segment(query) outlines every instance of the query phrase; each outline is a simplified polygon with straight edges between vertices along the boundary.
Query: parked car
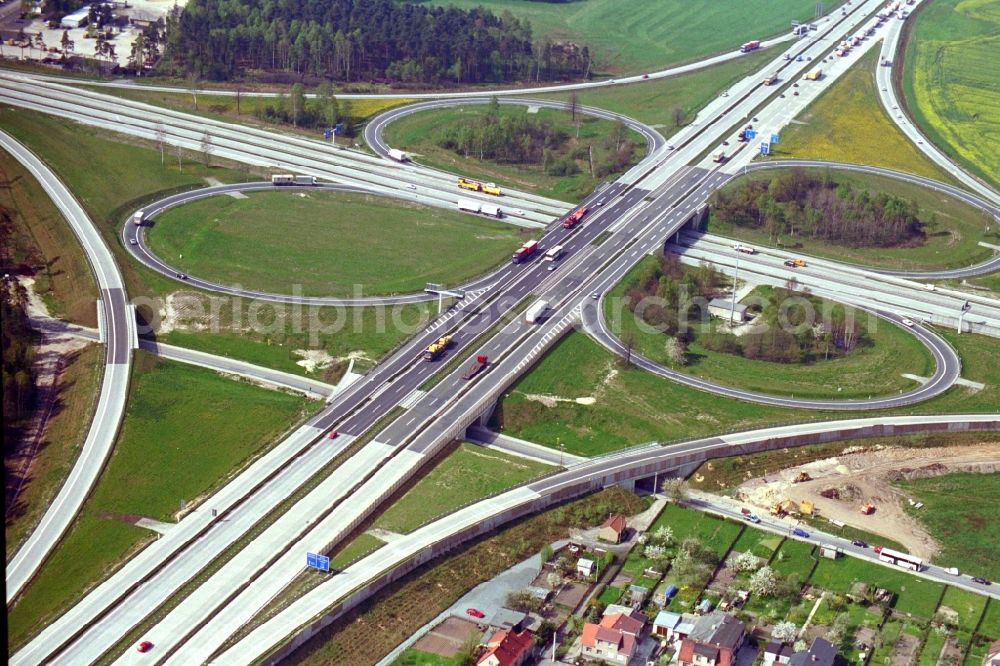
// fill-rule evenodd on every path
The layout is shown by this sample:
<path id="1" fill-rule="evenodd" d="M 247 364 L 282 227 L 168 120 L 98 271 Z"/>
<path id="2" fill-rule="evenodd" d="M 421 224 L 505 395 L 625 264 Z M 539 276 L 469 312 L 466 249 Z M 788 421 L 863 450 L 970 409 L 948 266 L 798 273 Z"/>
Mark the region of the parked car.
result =
<path id="1" fill-rule="evenodd" d="M 137 652 L 144 653 L 149 652 L 153 647 L 153 643 L 147 640 L 143 640 L 145 641 L 140 642 L 137 648 Z"/>
<path id="2" fill-rule="evenodd" d="M 856 539 L 852 541 L 852 545 L 862 548 L 867 548 L 868 544 L 864 541 L 859 539 Z"/>
<path id="3" fill-rule="evenodd" d="M 485 613 L 475 608 L 467 608 L 466 613 L 472 617 L 480 619 L 485 618 Z"/>

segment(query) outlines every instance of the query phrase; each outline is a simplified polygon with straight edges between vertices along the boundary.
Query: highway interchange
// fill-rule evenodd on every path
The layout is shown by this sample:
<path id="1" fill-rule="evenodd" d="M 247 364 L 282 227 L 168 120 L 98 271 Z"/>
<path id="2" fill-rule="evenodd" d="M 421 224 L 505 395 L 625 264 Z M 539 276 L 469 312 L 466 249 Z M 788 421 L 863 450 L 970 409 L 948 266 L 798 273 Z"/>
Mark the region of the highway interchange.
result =
<path id="1" fill-rule="evenodd" d="M 14 663 L 89 663 L 118 648 L 121 638 L 268 515 L 270 510 L 307 480 L 340 461 L 317 485 L 143 634 L 157 646 L 155 655 L 139 655 L 127 648 L 119 662 L 202 663 L 223 649 L 229 638 L 302 571 L 302 552 L 328 550 L 348 534 L 441 448 L 485 415 L 505 389 L 564 334 L 580 324 L 606 346 L 620 352 L 620 343 L 603 326 L 600 299 L 640 259 L 674 239 L 713 192 L 749 164 L 751 148 L 736 154 L 722 169 L 702 156 L 751 116 L 775 132 L 850 65 L 856 57 L 841 59 L 824 81 L 789 101 L 761 84 L 757 73 L 702 110 L 695 122 L 667 141 L 654 130 L 646 135 L 650 151 L 638 166 L 580 202 L 596 210 L 582 227 L 568 231 L 555 224 L 542 235 L 542 245 L 564 244 L 568 257 L 551 273 L 540 263 L 505 267 L 466 286 L 469 293 L 365 376 L 335 396 L 324 409 L 182 519 L 175 528 L 131 559 L 13 656 Z M 454 176 L 415 165 L 401 165 L 352 151 L 332 151 L 312 141 L 250 130 L 117 99 L 36 77 L 0 73 L 0 100 L 152 139 L 162 130 L 170 143 L 192 148 L 209 131 L 217 155 L 256 165 L 307 173 L 341 185 L 453 208 Z M 665 470 L 689 453 L 735 445 L 733 438 L 712 438 L 670 447 L 643 447 L 596 461 L 573 464 L 566 471 L 467 508 L 445 523 L 429 525 L 357 563 L 278 615 L 221 656 L 220 663 L 251 663 L 350 591 L 467 525 L 478 524 L 524 502 L 603 484 L 617 470 L 645 470 L 651 459 L 664 460 Z M 929 310 L 924 287 L 905 278 L 818 261 L 826 270 L 788 272 L 778 256 L 759 258 L 761 275 L 783 283 L 791 274 L 818 293 L 874 310 L 894 322 L 907 315 L 942 323 L 955 316 L 965 295 L 936 292 Z M 850 409 L 901 406 L 946 390 L 961 372 L 956 352 L 919 324 L 912 331 L 934 351 L 938 367 L 930 381 L 907 394 L 851 403 L 762 396 L 673 377 L 733 397 L 805 408 Z M 454 336 L 453 356 L 489 355 L 491 368 L 471 382 L 460 379 L 466 363 L 425 385 L 438 366 L 419 361 L 420 351 L 445 331 Z M 817 59 L 881 3 L 868 2 L 820 24 L 819 34 L 791 45 L 788 53 Z M 525 211 L 514 221 L 540 227 L 566 212 L 566 204 L 508 190 L 503 198 L 504 209 Z M 542 295 L 553 304 L 552 314 L 536 328 L 509 314 L 532 295 Z M 996 418 L 961 416 L 916 418 L 925 427 L 998 429 Z M 165 275 L 177 273 L 146 250 L 139 227 L 125 223 L 122 230 L 124 246 Z M 725 268 L 733 253 L 709 237 L 682 251 Z M 983 332 L 1000 331 L 1000 304 L 984 298 L 973 307 Z M 105 297 L 110 331 L 135 322 L 122 294 L 121 302 Z M 779 58 L 761 71 L 781 68 L 782 80 L 798 80 L 811 62 Z M 805 425 L 794 434 L 844 431 L 844 421 Z M 407 106 L 372 122 L 370 145 L 379 146 L 378 132 Z M 352 304 L 427 299 L 422 294 L 397 297 L 361 297 Z M 191 276 L 184 281 L 212 292 L 229 289 Z M 772 441 L 775 433 L 748 433 L 746 441 Z M 906 417 L 880 417 L 881 425 L 910 422 Z M 640 365 L 660 374 L 667 370 L 640 358 Z M 156 204 L 151 210 L 183 202 L 185 197 Z M 850 274 L 851 285 L 837 284 L 840 274 Z M 281 300 L 293 296 L 239 293 Z M 325 438 L 332 427 L 340 433 L 336 441 Z M 987 190 L 981 197 L 995 203 L 997 195 Z M 109 254 L 96 264 L 114 266 Z M 218 195 L 219 188 L 192 196 Z"/>

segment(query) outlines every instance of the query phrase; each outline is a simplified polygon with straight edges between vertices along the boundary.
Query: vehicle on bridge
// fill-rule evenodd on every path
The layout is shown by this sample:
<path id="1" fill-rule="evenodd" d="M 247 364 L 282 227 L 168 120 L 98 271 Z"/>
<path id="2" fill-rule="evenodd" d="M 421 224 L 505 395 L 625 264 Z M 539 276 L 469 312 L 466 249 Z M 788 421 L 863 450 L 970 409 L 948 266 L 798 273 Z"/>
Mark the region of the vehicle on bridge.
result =
<path id="1" fill-rule="evenodd" d="M 431 361 L 437 360 L 446 350 L 450 345 L 452 340 L 451 336 L 446 335 L 431 343 L 426 349 L 424 353 L 424 360 Z"/>
<path id="2" fill-rule="evenodd" d="M 467 189 L 496 196 L 502 196 L 502 190 L 494 183 L 484 183 L 475 180 L 459 177 L 457 183 L 460 188 Z"/>
<path id="3" fill-rule="evenodd" d="M 562 223 L 563 228 L 569 229 L 572 228 L 583 219 L 584 215 L 588 212 L 588 208 L 584 206 L 577 209 L 565 218 Z"/>
<path id="4" fill-rule="evenodd" d="M 535 254 L 539 249 L 539 244 L 537 240 L 529 240 L 522 245 L 518 250 L 513 253 L 512 258 L 512 263 L 522 263 Z"/>
<path id="5" fill-rule="evenodd" d="M 743 44 L 739 50 L 744 53 L 750 52 L 759 48 L 761 44 L 760 40 L 753 40 Z"/>

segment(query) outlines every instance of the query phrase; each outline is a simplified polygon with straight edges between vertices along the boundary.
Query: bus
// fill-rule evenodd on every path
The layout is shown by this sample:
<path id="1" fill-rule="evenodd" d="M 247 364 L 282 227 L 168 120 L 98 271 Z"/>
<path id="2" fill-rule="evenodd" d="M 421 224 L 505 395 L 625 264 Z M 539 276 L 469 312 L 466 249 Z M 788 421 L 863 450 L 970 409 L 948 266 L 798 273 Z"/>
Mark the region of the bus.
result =
<path id="1" fill-rule="evenodd" d="M 542 259 L 544 261 L 556 261 L 563 255 L 564 251 L 563 245 L 556 245 L 545 252 Z"/>
<path id="2" fill-rule="evenodd" d="M 889 563 L 913 571 L 921 571 L 924 566 L 922 559 L 905 553 L 882 547 L 879 547 L 875 549 L 878 554 L 880 561 Z"/>

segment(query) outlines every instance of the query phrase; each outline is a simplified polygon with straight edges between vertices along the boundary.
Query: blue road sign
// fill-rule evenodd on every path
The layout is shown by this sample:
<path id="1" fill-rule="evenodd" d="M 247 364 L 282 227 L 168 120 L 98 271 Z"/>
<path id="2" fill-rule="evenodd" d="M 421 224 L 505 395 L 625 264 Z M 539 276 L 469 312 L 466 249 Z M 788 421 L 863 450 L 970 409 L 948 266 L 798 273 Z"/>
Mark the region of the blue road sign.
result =
<path id="1" fill-rule="evenodd" d="M 340 123 L 337 123 L 333 129 L 333 133 L 339 135 L 344 133 L 344 125 L 341 121 Z"/>
<path id="2" fill-rule="evenodd" d="M 327 139 L 331 139 L 333 136 L 334 132 L 332 128 L 328 128 L 324 130 L 324 138 Z"/>
<path id="3" fill-rule="evenodd" d="M 763 155 L 768 155 L 769 153 L 769 149 L 770 145 L 769 143 L 765 141 L 760 144 L 760 154 Z"/>
<path id="4" fill-rule="evenodd" d="M 746 130 L 745 131 L 745 136 L 748 141 L 751 140 L 755 139 L 757 135 L 757 131 L 753 129 L 748 129 Z"/>
<path id="5" fill-rule="evenodd" d="M 775 144 L 779 142 L 779 134 L 775 133 L 772 133 L 770 137 L 770 142 L 771 144 Z"/>
<path id="6" fill-rule="evenodd" d="M 325 572 L 329 572 L 330 568 L 330 561 L 329 557 L 313 553 L 307 553 L 307 566 L 318 569 Z"/>

